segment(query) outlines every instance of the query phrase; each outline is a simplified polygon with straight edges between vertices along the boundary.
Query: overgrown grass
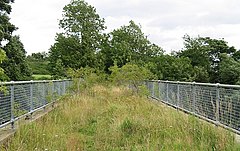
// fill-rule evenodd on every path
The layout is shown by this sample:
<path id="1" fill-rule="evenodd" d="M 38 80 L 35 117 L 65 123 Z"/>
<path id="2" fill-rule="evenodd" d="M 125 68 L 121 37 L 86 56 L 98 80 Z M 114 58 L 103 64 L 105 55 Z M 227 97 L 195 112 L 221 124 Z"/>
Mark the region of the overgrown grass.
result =
<path id="1" fill-rule="evenodd" d="M 80 94 L 69 97 L 61 101 L 60 105 L 48 115 L 33 123 L 22 126 L 15 135 L 1 150 L 16 150 L 21 151 L 32 150 L 36 150 L 40 151 L 45 150 L 57 151 L 67 150 L 71 151 L 84 150 L 161 150 L 202 150 L 236 150 L 240 149 L 234 140 L 234 136 L 225 130 L 202 121 L 194 117 L 175 110 L 159 103 L 152 102 L 145 98 L 134 95 L 128 90 L 123 88 L 96 86 L 90 90 L 86 90 Z"/>

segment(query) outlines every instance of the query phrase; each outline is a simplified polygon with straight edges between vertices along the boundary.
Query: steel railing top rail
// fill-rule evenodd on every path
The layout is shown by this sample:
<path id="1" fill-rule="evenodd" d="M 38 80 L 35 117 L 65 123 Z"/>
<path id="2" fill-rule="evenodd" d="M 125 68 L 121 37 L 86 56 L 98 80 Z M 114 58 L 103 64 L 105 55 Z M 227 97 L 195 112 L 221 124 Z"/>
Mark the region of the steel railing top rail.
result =
<path id="1" fill-rule="evenodd" d="M 16 81 L 4 82 L 0 82 L 0 85 L 8 85 L 21 84 L 25 84 L 40 83 L 44 83 L 57 82 L 68 81 L 72 81 L 69 79 L 65 79 L 61 80 L 38 80 L 24 81 Z"/>
<path id="2" fill-rule="evenodd" d="M 158 80 L 147 80 L 145 81 L 156 82 L 168 83 L 173 84 L 182 84 L 193 85 L 208 86 L 222 87 L 227 88 L 233 88 L 240 89 L 240 85 L 230 85 L 226 84 L 214 83 L 207 83 L 191 82 L 176 81 L 172 81 Z"/>

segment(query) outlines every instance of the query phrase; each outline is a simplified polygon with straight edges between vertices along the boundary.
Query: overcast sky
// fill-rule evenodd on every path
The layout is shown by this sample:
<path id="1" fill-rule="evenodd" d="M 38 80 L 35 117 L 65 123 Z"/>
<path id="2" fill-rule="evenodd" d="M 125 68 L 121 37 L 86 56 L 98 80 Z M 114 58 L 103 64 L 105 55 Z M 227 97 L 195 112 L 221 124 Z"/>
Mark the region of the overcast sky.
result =
<path id="1" fill-rule="evenodd" d="M 218 39 L 223 38 L 228 42 L 230 46 L 234 46 L 238 49 L 240 49 L 240 8 L 239 10 L 240 0 L 86 0 L 88 3 L 96 8 L 99 15 L 106 20 L 107 32 L 108 32 L 127 24 L 131 20 L 138 24 L 141 24 L 143 31 L 153 43 L 156 43 L 168 52 L 172 50 L 180 50 L 183 46 L 183 40 L 182 38 L 186 33 L 193 37 L 200 35 Z M 69 0 L 16 0 L 12 5 L 11 22 L 19 28 L 15 34 L 20 35 L 21 40 L 23 43 L 28 54 L 35 52 L 48 51 L 51 45 L 54 44 L 54 39 L 57 31 L 59 33 L 58 25 L 59 19 L 61 19 L 63 7 L 71 1 Z"/>

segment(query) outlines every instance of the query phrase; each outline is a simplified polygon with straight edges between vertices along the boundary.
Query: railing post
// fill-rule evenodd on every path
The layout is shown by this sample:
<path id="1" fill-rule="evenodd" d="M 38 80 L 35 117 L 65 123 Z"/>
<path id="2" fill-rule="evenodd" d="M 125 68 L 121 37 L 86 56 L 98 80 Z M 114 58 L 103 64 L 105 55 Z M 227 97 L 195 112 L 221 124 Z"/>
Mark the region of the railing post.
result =
<path id="1" fill-rule="evenodd" d="M 14 81 L 11 81 L 10 89 L 11 93 L 10 91 L 11 95 L 10 93 L 11 108 L 11 126 L 13 130 L 15 128 L 14 124 L 15 120 L 14 113 Z"/>
<path id="2" fill-rule="evenodd" d="M 216 118 L 216 122 L 219 123 L 219 114 L 220 100 L 220 96 L 219 83 L 217 83 L 216 86 L 216 116 L 215 114 Z"/>
<path id="3" fill-rule="evenodd" d="M 179 81 L 177 81 L 177 107 L 179 107 L 180 99 L 180 88 Z"/>
<path id="4" fill-rule="evenodd" d="M 166 91 L 166 101 L 168 104 L 169 100 L 169 85 L 168 81 L 166 81 L 167 85 L 166 88 L 167 86 Z"/>
<path id="5" fill-rule="evenodd" d="M 30 112 L 32 115 L 33 107 L 33 82 L 31 79 L 30 86 Z"/>
<path id="6" fill-rule="evenodd" d="M 192 101 L 193 99 L 192 106 L 192 111 L 195 115 L 196 109 L 196 83 L 194 82 L 192 82 L 192 98 L 193 96 Z"/>

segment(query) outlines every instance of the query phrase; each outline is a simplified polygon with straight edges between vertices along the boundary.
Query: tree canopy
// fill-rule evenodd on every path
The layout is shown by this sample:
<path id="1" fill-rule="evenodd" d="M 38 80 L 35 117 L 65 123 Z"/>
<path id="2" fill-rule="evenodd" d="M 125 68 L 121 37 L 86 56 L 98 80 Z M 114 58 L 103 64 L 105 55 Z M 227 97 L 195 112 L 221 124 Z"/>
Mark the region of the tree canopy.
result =
<path id="1" fill-rule="evenodd" d="M 9 15 L 11 12 L 11 3 L 15 2 L 13 0 L 1 0 L 0 3 L 0 54 L 0 58 L 1 66 L 0 71 L 1 69 L 1 74 L 0 80 L 27 80 L 31 78 L 31 72 L 29 67 L 26 61 L 26 52 L 22 43 L 20 40 L 19 36 L 12 36 L 12 32 L 17 29 L 10 21 Z M 2 44 L 3 40 L 7 44 L 5 45 Z M 4 70 L 5 74 L 2 74 Z M 5 58 L 4 60 L 2 59 Z"/>
<path id="2" fill-rule="evenodd" d="M 4 48 L 7 58 L 2 62 L 2 66 L 5 71 L 6 74 L 10 80 L 18 81 L 23 80 L 30 80 L 32 74 L 28 64 L 27 65 L 26 58 L 26 52 L 23 45 L 18 36 L 13 36 L 9 41 Z"/>
<path id="3" fill-rule="evenodd" d="M 0 45 L 1 47 L 1 42 L 4 40 L 9 40 L 11 37 L 12 32 L 17 29 L 16 28 L 13 24 L 10 23 L 10 19 L 8 15 L 11 13 L 11 5 L 9 5 L 15 1 L 13 0 L 1 0 L 0 3 Z"/>
<path id="4" fill-rule="evenodd" d="M 156 45 L 151 43 L 141 30 L 141 27 L 131 20 L 127 26 L 123 26 L 118 29 L 113 30 L 109 35 L 109 46 L 108 44 L 106 48 L 101 51 L 104 55 L 106 60 L 105 59 L 105 64 L 107 68 L 113 65 L 113 64 L 115 60 L 120 67 L 124 65 L 129 62 L 133 62 L 140 65 L 144 65 L 144 64 L 152 59 L 152 58 L 160 55 L 163 54 L 163 49 Z"/>
<path id="5" fill-rule="evenodd" d="M 96 13 L 96 9 L 83 0 L 72 0 L 70 4 L 66 5 L 63 10 L 63 18 L 58 25 L 65 31 L 62 33 L 57 34 L 55 43 L 50 49 L 50 67 L 53 71 L 58 72 L 56 68 L 57 63 L 61 62 L 64 68 L 71 68 L 78 69 L 82 67 L 90 66 L 91 67 L 95 67 L 97 63 L 96 54 L 100 48 L 103 35 L 102 33 L 105 28 L 104 23 L 104 19 L 100 18 L 100 16 Z"/>
<path id="6" fill-rule="evenodd" d="M 235 56 L 237 59 L 237 55 L 234 55 L 238 52 L 237 51 L 234 47 L 228 46 L 228 43 L 223 39 L 212 39 L 209 37 L 202 37 L 192 38 L 188 35 L 185 35 L 183 39 L 184 39 L 184 49 L 177 54 L 181 57 L 186 57 L 190 59 L 192 65 L 196 70 L 197 68 L 196 73 L 198 73 L 197 77 L 199 77 L 194 80 L 202 82 L 223 83 L 227 83 L 222 79 L 220 77 L 221 73 L 219 73 L 223 70 L 220 71 L 221 67 L 221 62 L 223 61 L 221 55 L 225 54 L 231 57 Z M 204 79 L 209 79 L 205 82 L 202 77 L 198 75 L 204 75 Z M 231 66 L 231 64 L 228 65 Z M 230 63 L 232 62 L 227 62 Z"/>

